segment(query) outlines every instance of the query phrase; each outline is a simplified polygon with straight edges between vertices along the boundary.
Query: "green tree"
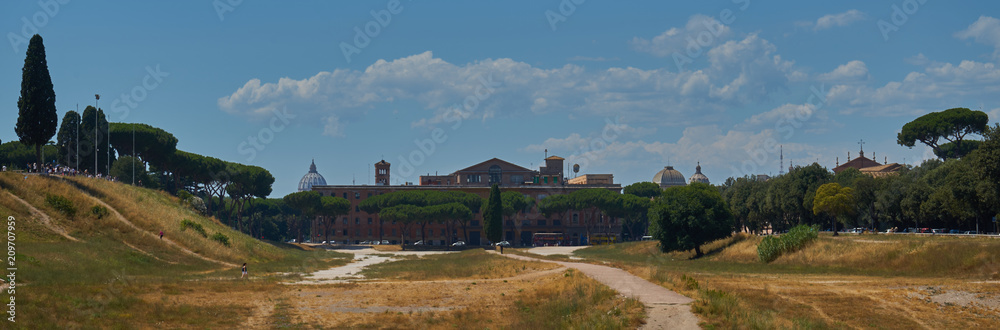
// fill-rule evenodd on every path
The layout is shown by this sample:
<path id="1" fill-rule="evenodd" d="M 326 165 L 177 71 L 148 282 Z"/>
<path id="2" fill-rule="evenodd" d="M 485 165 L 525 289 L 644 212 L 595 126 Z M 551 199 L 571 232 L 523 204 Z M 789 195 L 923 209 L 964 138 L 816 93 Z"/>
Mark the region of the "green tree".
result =
<path id="1" fill-rule="evenodd" d="M 134 181 L 136 185 L 142 185 L 143 181 L 148 182 L 145 166 L 138 159 L 130 156 L 125 156 L 116 160 L 113 164 L 111 170 L 111 175 L 120 181 L 127 184 L 132 184 Z"/>
<path id="2" fill-rule="evenodd" d="M 988 189 L 992 190 L 992 202 L 988 206 L 993 216 L 1000 216 L 1000 200 L 1000 166 L 1000 124 L 996 124 L 983 132 L 984 140 L 978 151 L 978 156 L 972 164 L 977 175 L 982 179 L 983 183 Z"/>
<path id="3" fill-rule="evenodd" d="M 688 250 L 694 249 L 697 258 L 703 255 L 700 246 L 708 242 L 730 236 L 734 228 L 733 216 L 718 190 L 709 185 L 701 183 L 693 183 L 687 186 L 675 187 L 664 190 L 663 196 L 655 200 L 649 212 L 650 226 L 650 232 L 654 239 L 658 240 L 660 248 L 663 252 Z"/>
<path id="4" fill-rule="evenodd" d="M 932 148 L 937 156 L 943 159 L 960 158 L 973 150 L 975 143 L 967 146 L 964 140 L 968 134 L 983 134 L 987 127 L 989 118 L 987 114 L 981 111 L 974 111 L 967 108 L 954 108 L 943 111 L 928 113 L 904 125 L 901 131 L 897 136 L 897 144 L 912 148 L 918 141 Z"/>
<path id="5" fill-rule="evenodd" d="M 513 191 L 505 191 L 501 193 L 501 198 L 503 206 L 503 215 L 512 221 L 514 225 L 515 233 L 516 238 L 514 244 L 523 245 L 520 239 L 521 223 L 517 219 L 517 215 L 529 207 L 534 201 L 533 199 L 519 192 Z"/>
<path id="6" fill-rule="evenodd" d="M 663 189 L 656 183 L 650 182 L 637 182 L 624 187 L 623 192 L 625 194 L 648 198 L 659 197 L 662 193 Z"/>
<path id="7" fill-rule="evenodd" d="M 855 203 L 855 199 L 853 191 L 850 187 L 843 187 L 839 184 L 834 182 L 825 184 L 819 187 L 815 194 L 813 205 L 813 213 L 817 215 L 822 214 L 827 214 L 833 218 L 833 235 L 837 237 L 837 230 L 836 221 L 838 220 L 844 223 L 847 221 L 846 217 L 854 212 Z"/>
<path id="8" fill-rule="evenodd" d="M 484 222 L 483 231 L 487 239 L 491 242 L 496 243 L 502 241 L 503 229 L 503 207 L 500 189 L 495 183 L 491 188 L 489 197 L 485 205 L 483 214 Z"/>
<path id="9" fill-rule="evenodd" d="M 319 210 L 322 207 L 321 202 L 321 196 L 316 191 L 304 191 L 289 194 L 283 197 L 283 200 L 288 206 L 301 212 L 306 218 L 311 219 Z M 302 227 L 298 225 L 297 238 L 300 243 L 302 240 Z"/>
<path id="10" fill-rule="evenodd" d="M 628 194 L 625 194 L 620 197 L 623 222 L 623 228 L 629 235 L 630 239 L 635 240 L 641 237 L 644 233 L 644 229 L 648 228 L 648 212 L 651 205 L 650 198 Z"/>
<path id="11" fill-rule="evenodd" d="M 109 156 L 110 147 L 108 147 L 107 132 L 109 125 L 103 111 L 92 106 L 87 106 L 82 114 L 80 132 L 80 147 L 81 171 L 86 170 L 92 174 L 103 173 L 107 174 L 109 166 L 108 162 L 110 157 L 113 164 L 114 159 Z"/>
<path id="12" fill-rule="evenodd" d="M 36 34 L 30 40 L 27 50 L 22 73 L 21 92 L 17 103 L 19 114 L 15 129 L 17 135 L 23 144 L 35 147 L 36 163 L 43 164 L 42 146 L 48 143 L 56 132 L 58 117 L 55 104 L 56 98 L 48 68 L 43 40 L 40 35 Z"/>
<path id="13" fill-rule="evenodd" d="M 349 214 L 351 203 L 347 200 L 341 197 L 331 196 L 321 196 L 319 208 L 317 214 L 323 217 L 324 239 L 325 241 L 329 241 L 329 237 L 330 229 L 335 221 L 337 216 Z M 380 241 L 381 239 L 381 230 L 380 232 Z"/>
<path id="14" fill-rule="evenodd" d="M 59 149 L 59 155 L 60 163 L 67 166 L 74 167 L 79 163 L 77 139 L 79 138 L 79 128 L 81 117 L 76 111 L 68 111 L 64 116 L 58 131 L 57 138 L 57 145 Z"/>

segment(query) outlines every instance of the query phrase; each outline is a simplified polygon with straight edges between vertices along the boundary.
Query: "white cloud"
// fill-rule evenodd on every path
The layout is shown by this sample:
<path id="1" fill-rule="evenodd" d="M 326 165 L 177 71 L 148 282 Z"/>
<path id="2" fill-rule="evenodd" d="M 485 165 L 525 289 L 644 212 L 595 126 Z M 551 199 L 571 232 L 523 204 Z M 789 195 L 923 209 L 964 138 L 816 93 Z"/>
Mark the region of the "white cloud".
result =
<path id="1" fill-rule="evenodd" d="M 993 46 L 995 50 L 993 54 L 993 59 L 1000 59 L 1000 19 L 987 16 L 981 16 L 978 20 L 973 23 L 964 30 L 955 33 L 955 37 L 962 39 L 973 39 L 975 42 L 986 45 Z"/>
<path id="2" fill-rule="evenodd" d="M 708 43 L 699 47 L 709 47 L 713 44 L 718 44 L 728 39 L 731 33 L 730 29 L 714 18 L 705 15 L 697 14 L 690 17 L 685 26 L 681 28 L 674 27 L 649 40 L 638 37 L 633 38 L 631 46 L 638 51 L 652 54 L 656 56 L 665 57 L 675 53 L 686 54 L 686 49 L 693 40 L 699 43 Z"/>
<path id="3" fill-rule="evenodd" d="M 747 130 L 756 130 L 768 128 L 778 129 L 782 131 L 789 129 L 798 129 L 804 124 L 811 126 L 820 125 L 826 121 L 826 117 L 817 115 L 817 111 L 815 106 L 807 104 L 785 104 L 771 110 L 751 116 L 736 126 L 736 129 Z"/>
<path id="4" fill-rule="evenodd" d="M 993 122 L 994 123 L 1000 122 L 1000 108 L 996 108 L 988 112 L 989 120 Z"/>
<path id="5" fill-rule="evenodd" d="M 594 71 L 570 64 L 558 68 L 544 69 L 510 59 L 487 59 L 464 64 L 449 63 L 427 52 L 389 61 L 379 60 L 362 71 L 347 69 L 322 72 L 304 79 L 281 78 L 277 82 L 267 83 L 252 79 L 230 95 L 219 98 L 218 105 L 223 111 L 252 118 L 267 118 L 272 110 L 287 107 L 298 116 L 297 120 L 323 123 L 326 135 L 343 136 L 346 123 L 359 121 L 370 112 L 402 102 L 416 104 L 408 110 L 426 112 L 425 119 L 415 120 L 414 126 L 435 125 L 454 115 L 455 106 L 467 112 L 467 117 L 484 120 L 497 116 L 515 116 L 566 111 L 570 115 L 615 117 L 621 115 L 633 122 L 649 121 L 663 125 L 682 126 L 721 120 L 718 114 L 753 101 L 768 99 L 772 93 L 783 90 L 791 77 L 801 74 L 792 69 L 793 63 L 777 57 L 775 46 L 753 34 L 741 41 L 730 41 L 708 51 L 709 66 L 701 70 L 674 72 L 664 69 L 612 68 Z M 674 118 L 668 122 L 657 120 L 664 117 Z"/>
<path id="6" fill-rule="evenodd" d="M 857 60 L 853 60 L 845 64 L 839 66 L 831 72 L 820 74 L 817 78 L 822 81 L 850 81 L 867 80 L 869 76 L 868 68 L 864 62 Z"/>
<path id="7" fill-rule="evenodd" d="M 928 61 L 923 72 L 911 72 L 899 81 L 891 81 L 880 87 L 875 87 L 864 85 L 836 85 L 830 88 L 827 94 L 827 103 L 833 106 L 841 107 L 841 113 L 849 114 L 863 112 L 867 115 L 874 115 L 878 116 L 915 115 L 961 106 L 973 99 L 981 97 L 995 97 L 1000 90 L 1000 69 L 995 64 L 970 61 L 963 61 L 957 65 L 949 63 L 940 63 Z"/>
<path id="8" fill-rule="evenodd" d="M 331 115 L 326 118 L 324 124 L 324 130 L 322 134 L 335 137 L 344 137 L 346 136 L 344 132 L 345 127 L 344 123 L 340 122 L 339 117 L 335 115 Z"/>
<path id="9" fill-rule="evenodd" d="M 865 18 L 865 14 L 855 9 L 852 9 L 842 13 L 826 15 L 819 18 L 816 22 L 811 24 L 815 31 L 829 29 L 835 27 L 839 27 L 846 26 L 854 22 L 862 20 Z"/>

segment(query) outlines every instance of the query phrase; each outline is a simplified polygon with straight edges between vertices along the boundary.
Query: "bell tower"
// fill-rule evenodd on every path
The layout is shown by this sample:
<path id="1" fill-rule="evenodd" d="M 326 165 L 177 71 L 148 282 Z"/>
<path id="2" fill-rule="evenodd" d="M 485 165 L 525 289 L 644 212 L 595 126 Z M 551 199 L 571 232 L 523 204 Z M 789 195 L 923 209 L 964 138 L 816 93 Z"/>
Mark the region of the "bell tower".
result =
<path id="1" fill-rule="evenodd" d="M 390 164 L 383 159 L 379 162 L 374 164 L 375 170 L 375 185 L 390 185 Z"/>

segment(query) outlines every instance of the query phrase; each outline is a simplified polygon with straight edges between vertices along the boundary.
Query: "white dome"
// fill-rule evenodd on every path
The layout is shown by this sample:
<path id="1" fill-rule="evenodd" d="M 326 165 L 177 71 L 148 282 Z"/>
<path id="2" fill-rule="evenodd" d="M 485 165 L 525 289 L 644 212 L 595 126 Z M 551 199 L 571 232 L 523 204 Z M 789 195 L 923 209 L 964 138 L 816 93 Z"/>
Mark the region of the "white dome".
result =
<path id="1" fill-rule="evenodd" d="M 684 177 L 680 172 L 676 170 L 671 166 L 666 166 L 662 171 L 657 172 L 653 179 L 653 182 L 659 184 L 661 188 L 665 188 L 677 186 L 683 186 L 687 184 Z"/>
<path id="2" fill-rule="evenodd" d="M 325 185 L 327 184 L 323 176 L 317 172 L 315 163 L 313 162 L 310 166 L 310 170 L 300 181 L 298 187 L 298 192 L 305 191 L 310 191 L 314 185 Z"/>
<path id="3" fill-rule="evenodd" d="M 688 182 L 691 183 L 699 182 L 701 183 L 710 184 L 709 179 L 705 175 L 701 173 L 701 169 L 700 162 L 699 163 L 696 167 L 696 173 L 694 174 L 690 177 Z"/>

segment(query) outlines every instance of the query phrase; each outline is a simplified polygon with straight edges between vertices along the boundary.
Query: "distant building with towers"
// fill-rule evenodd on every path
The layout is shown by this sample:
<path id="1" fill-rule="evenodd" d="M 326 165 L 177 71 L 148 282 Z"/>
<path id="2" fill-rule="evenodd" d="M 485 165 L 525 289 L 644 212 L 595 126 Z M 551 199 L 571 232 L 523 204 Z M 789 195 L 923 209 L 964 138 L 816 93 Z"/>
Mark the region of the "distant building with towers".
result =
<path id="1" fill-rule="evenodd" d="M 531 244 L 533 233 L 559 233 L 564 235 L 566 244 L 581 244 L 587 241 L 587 234 L 617 235 L 621 233 L 621 219 L 608 218 L 594 208 L 567 211 L 561 214 L 542 215 L 537 203 L 548 196 L 566 194 L 582 189 L 592 188 L 607 189 L 617 193 L 621 193 L 622 185 L 614 183 L 612 174 L 584 174 L 572 179 L 566 177 L 564 171 L 564 158 L 556 156 L 546 156 L 544 165 L 536 170 L 527 168 L 496 158 L 490 159 L 445 175 L 425 175 L 419 177 L 419 184 L 390 185 L 391 164 L 383 160 L 375 163 L 375 185 L 327 185 L 324 179 L 320 185 L 315 177 L 322 179 L 312 166 L 301 182 L 311 181 L 309 188 L 323 196 L 337 196 L 347 199 L 351 204 L 348 214 L 340 216 L 327 229 L 320 225 L 323 219 L 318 217 L 311 227 L 314 240 L 326 230 L 330 230 L 329 238 L 337 242 L 348 241 L 354 243 L 361 241 L 386 240 L 393 244 L 408 243 L 421 238 L 419 226 L 405 227 L 408 232 L 404 235 L 402 225 L 382 221 L 377 213 L 370 214 L 360 209 L 359 204 L 365 199 L 386 193 L 409 190 L 461 191 L 476 194 L 483 198 L 488 198 L 492 184 L 497 184 L 504 191 L 516 191 L 537 202 L 515 218 L 504 220 L 503 239 L 515 245 Z M 449 240 L 465 240 L 461 230 L 436 222 L 426 225 L 425 232 L 427 245 L 440 245 Z M 488 243 L 482 233 L 483 225 L 482 213 L 473 209 L 473 217 L 468 223 L 468 245 L 480 245 Z"/>
<path id="2" fill-rule="evenodd" d="M 862 141 L 858 144 L 862 146 L 858 157 L 851 159 L 843 164 L 837 164 L 837 166 L 833 168 L 834 173 L 838 173 L 851 168 L 857 169 L 863 173 L 876 177 L 880 177 L 897 174 L 902 167 L 902 165 L 895 163 L 887 163 L 883 164 L 871 159 L 865 157 L 863 146 L 864 142 Z M 847 158 L 850 158 L 849 153 Z"/>

